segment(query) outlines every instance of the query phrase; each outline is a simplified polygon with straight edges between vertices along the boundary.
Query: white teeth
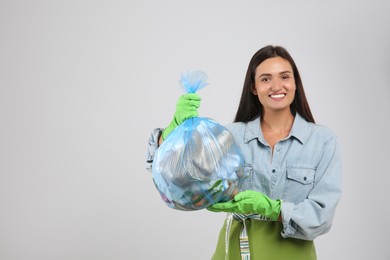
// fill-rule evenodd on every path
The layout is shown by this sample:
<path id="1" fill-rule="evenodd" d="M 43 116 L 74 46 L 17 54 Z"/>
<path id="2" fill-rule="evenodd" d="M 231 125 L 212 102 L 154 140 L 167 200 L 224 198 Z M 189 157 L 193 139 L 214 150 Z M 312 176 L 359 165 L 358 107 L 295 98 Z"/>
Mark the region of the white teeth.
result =
<path id="1" fill-rule="evenodd" d="M 273 95 L 270 95 L 271 98 L 281 98 L 285 96 L 285 94 L 277 94 Z"/>

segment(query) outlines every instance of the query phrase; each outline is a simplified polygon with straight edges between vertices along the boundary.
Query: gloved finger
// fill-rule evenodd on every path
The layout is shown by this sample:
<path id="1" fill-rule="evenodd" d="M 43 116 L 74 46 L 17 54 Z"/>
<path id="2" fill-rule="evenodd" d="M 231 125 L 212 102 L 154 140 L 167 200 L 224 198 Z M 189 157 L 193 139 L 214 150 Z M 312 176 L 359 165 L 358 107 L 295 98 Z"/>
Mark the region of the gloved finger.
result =
<path id="1" fill-rule="evenodd" d="M 182 105 L 178 105 L 176 108 L 176 111 L 180 111 L 181 113 L 193 115 L 194 114 L 198 115 L 197 114 L 198 112 L 197 107 L 193 106 Z"/>
<path id="2" fill-rule="evenodd" d="M 189 93 L 182 95 L 183 98 L 187 100 L 201 101 L 201 97 L 198 94 L 194 93 Z"/>
<path id="3" fill-rule="evenodd" d="M 233 209 L 229 209 L 221 208 L 211 206 L 207 208 L 209 211 L 216 212 L 234 212 L 234 211 Z"/>
<path id="4" fill-rule="evenodd" d="M 181 107 L 189 109 L 192 108 L 192 109 L 196 109 L 200 107 L 200 99 L 196 99 L 186 98 L 186 95 L 189 95 L 187 94 L 180 97 L 177 103 L 177 107 Z M 192 94 L 194 94 L 193 92 Z"/>
<path id="5" fill-rule="evenodd" d="M 209 206 L 208 208 L 207 206 L 207 210 L 214 212 L 223 212 L 223 210 L 214 208 L 213 206 Z"/>
<path id="6" fill-rule="evenodd" d="M 225 202 L 217 203 L 211 206 L 213 209 L 217 210 L 221 210 L 223 211 L 235 208 L 236 206 L 236 202 L 232 201 L 227 201 L 229 202 Z"/>
<path id="7" fill-rule="evenodd" d="M 186 107 L 199 108 L 200 106 L 200 101 L 192 100 L 186 100 L 184 104 L 185 104 Z"/>

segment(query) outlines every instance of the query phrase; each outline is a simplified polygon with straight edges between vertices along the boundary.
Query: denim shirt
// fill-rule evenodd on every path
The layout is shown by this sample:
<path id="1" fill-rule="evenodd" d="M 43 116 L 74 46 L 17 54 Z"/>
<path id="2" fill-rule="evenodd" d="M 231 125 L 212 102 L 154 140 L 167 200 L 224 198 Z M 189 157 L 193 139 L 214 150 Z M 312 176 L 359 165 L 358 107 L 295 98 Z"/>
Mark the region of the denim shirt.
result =
<path id="1" fill-rule="evenodd" d="M 307 240 L 312 240 L 316 237 L 329 231 L 331 227 L 337 204 L 341 196 L 341 165 L 340 150 L 337 137 L 327 127 L 305 121 L 300 115 L 296 114 L 292 128 L 289 135 L 275 144 L 273 152 L 265 140 L 260 127 L 260 117 L 246 123 L 233 123 L 226 126 L 233 135 L 244 156 L 245 163 L 244 167 L 247 177 L 243 183 L 242 190 L 250 189 L 261 192 L 273 199 L 282 199 L 281 213 L 283 221 L 283 228 L 281 235 L 286 238 L 290 237 Z M 154 153 L 158 146 L 158 139 L 161 129 L 155 129 L 149 140 L 147 160 L 147 169 L 151 171 Z"/>

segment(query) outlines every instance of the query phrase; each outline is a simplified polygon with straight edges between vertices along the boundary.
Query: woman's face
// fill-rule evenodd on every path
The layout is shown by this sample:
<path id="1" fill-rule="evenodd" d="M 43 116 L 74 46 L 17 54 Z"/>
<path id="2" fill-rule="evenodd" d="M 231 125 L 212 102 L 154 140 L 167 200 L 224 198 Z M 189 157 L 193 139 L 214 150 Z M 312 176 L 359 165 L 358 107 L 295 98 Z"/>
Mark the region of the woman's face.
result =
<path id="1" fill-rule="evenodd" d="M 264 112 L 271 111 L 281 111 L 286 110 L 290 111 L 290 105 L 294 99 L 296 87 L 292 67 L 288 61 L 280 57 L 275 57 L 264 60 L 255 70 L 255 85 L 252 93 L 257 96 L 264 109 Z"/>

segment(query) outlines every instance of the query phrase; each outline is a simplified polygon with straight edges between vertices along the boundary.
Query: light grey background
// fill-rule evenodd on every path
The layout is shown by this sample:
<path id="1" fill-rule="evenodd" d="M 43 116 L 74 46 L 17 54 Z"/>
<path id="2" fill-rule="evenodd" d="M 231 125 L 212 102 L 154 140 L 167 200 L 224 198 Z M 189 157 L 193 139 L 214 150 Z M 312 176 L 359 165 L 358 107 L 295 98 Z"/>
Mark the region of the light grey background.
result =
<path id="1" fill-rule="evenodd" d="M 343 148 L 343 194 L 331 232 L 316 240 L 319 259 L 389 260 L 389 157 L 390 108 L 389 63 L 390 30 L 389 5 L 386 0 L 358 1 L 293 0 L 261 1 L 204 0 L 190 1 L 117 1 L 82 0 L 52 1 L 0 0 L 0 260 L 65 260 L 178 259 L 210 259 L 225 215 L 206 211 L 182 212 L 170 209 L 164 205 L 153 185 L 151 176 L 145 169 L 147 137 L 154 127 L 167 125 L 171 119 L 177 98 L 182 92 L 177 83 L 181 72 L 188 69 L 201 69 L 209 75 L 211 85 L 199 92 L 203 99 L 200 114 L 225 124 L 232 121 L 236 110 L 248 62 L 255 51 L 267 44 L 282 45 L 289 50 L 299 67 L 310 104 L 317 122 L 333 129 L 340 138 Z"/>

